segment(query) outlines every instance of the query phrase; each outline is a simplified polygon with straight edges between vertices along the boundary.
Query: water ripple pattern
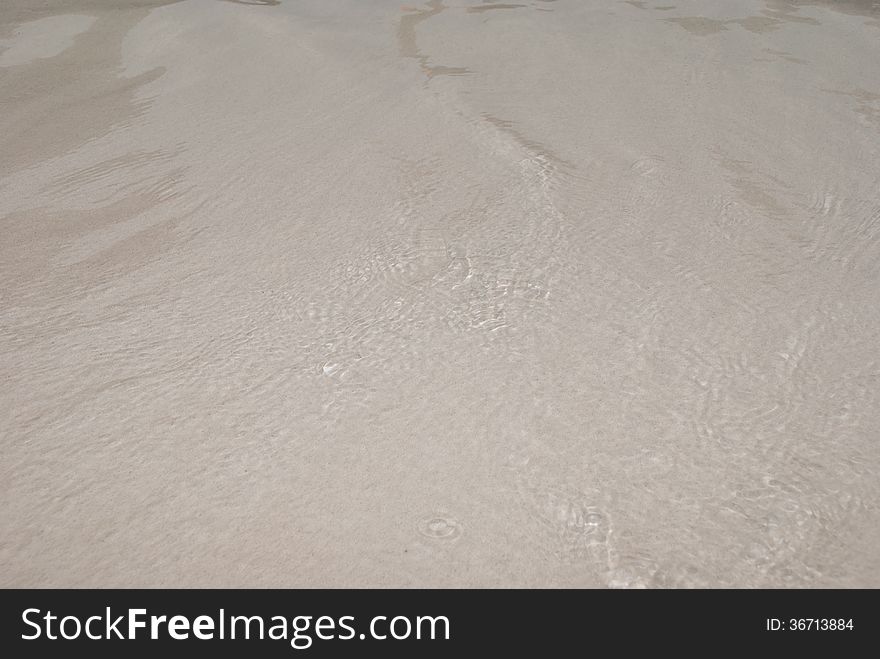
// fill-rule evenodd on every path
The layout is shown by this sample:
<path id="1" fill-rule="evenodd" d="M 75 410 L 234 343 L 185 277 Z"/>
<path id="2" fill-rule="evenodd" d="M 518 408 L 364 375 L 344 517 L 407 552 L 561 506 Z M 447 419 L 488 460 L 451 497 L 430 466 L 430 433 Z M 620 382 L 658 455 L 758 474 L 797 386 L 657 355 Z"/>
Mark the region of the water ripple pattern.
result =
<path id="1" fill-rule="evenodd" d="M 497 587 L 880 587 L 880 66 L 879 14 L 870 2 L 739 0 L 722 3 L 556 0 L 383 2 L 303 0 L 4 0 L 0 10 L 0 374 L 3 504 L 0 508 L 0 586 Z"/>

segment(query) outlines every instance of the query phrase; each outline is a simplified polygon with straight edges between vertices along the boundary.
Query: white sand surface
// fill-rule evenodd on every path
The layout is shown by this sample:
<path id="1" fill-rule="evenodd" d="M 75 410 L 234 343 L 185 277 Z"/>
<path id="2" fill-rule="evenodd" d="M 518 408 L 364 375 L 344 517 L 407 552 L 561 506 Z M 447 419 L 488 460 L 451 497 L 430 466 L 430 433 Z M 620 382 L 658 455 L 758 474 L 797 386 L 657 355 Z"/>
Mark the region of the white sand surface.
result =
<path id="1" fill-rule="evenodd" d="M 870 1 L 525 0 L 510 3 L 275 0 L 5 0 L 0 6 L 0 578 L 2 586 L 355 586 L 880 587 L 880 6 Z"/>

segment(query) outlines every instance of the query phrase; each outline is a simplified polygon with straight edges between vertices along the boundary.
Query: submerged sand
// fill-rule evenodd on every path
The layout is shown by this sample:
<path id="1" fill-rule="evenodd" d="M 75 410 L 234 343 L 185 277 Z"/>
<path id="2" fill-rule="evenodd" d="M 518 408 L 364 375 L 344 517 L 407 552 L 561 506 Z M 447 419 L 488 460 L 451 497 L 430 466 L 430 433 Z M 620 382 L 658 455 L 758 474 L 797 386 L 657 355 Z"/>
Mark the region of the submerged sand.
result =
<path id="1" fill-rule="evenodd" d="M 0 445 L 0 584 L 7 586 L 691 586 L 880 587 L 880 65 L 880 8 L 874 2 L 525 0 L 516 3 L 209 0 L 5 0 L 0 7 Z"/>

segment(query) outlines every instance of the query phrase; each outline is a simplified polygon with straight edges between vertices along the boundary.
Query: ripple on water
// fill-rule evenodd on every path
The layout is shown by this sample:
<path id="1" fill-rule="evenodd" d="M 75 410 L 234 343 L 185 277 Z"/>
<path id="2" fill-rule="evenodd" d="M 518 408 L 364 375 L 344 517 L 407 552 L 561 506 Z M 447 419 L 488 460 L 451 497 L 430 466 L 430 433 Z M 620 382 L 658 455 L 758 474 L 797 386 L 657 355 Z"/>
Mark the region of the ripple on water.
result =
<path id="1" fill-rule="evenodd" d="M 430 539 L 448 541 L 456 540 L 461 536 L 462 530 L 461 524 L 453 518 L 439 515 L 434 515 L 422 519 L 418 524 L 418 530 L 421 535 Z"/>

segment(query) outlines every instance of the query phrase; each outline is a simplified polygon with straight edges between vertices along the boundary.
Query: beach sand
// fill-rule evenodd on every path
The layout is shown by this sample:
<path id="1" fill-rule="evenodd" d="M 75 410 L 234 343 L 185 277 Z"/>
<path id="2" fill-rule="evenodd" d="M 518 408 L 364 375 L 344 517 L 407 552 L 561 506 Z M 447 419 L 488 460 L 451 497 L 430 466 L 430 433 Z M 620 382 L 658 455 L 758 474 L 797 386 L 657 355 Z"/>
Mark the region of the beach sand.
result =
<path id="1" fill-rule="evenodd" d="M 864 1 L 739 0 L 735 2 L 526 0 L 511 3 L 284 0 L 5 0 L 0 7 L 0 477 L 0 586 L 880 587 L 880 65 L 880 4 Z"/>

